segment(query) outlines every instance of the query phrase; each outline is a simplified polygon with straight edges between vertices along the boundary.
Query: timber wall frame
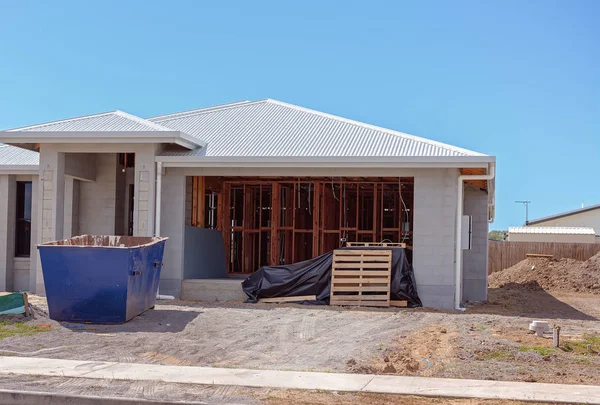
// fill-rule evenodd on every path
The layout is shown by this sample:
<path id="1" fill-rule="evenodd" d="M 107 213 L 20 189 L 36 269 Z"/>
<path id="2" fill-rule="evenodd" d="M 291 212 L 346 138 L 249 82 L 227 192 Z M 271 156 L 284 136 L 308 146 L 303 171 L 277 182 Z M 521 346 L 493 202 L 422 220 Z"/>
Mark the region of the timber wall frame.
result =
<path id="1" fill-rule="evenodd" d="M 253 273 L 263 265 L 289 264 L 309 259 L 340 247 L 342 238 L 352 242 L 404 242 L 410 248 L 412 244 L 413 222 L 414 179 L 410 177 L 402 178 L 395 177 L 373 178 L 316 177 L 292 178 L 194 176 L 192 180 L 192 217 L 189 225 L 220 230 L 223 236 L 229 273 Z"/>

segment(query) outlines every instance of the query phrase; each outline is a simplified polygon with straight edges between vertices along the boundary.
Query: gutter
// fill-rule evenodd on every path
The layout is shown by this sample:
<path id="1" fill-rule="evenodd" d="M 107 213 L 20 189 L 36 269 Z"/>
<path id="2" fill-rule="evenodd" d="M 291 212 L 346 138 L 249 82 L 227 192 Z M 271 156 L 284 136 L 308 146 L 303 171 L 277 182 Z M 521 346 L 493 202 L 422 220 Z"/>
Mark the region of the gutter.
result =
<path id="1" fill-rule="evenodd" d="M 495 178 L 495 164 L 490 164 L 487 171 L 488 175 L 459 175 L 457 183 L 458 190 L 457 197 L 456 225 L 455 248 L 455 309 L 463 311 L 466 309 L 461 307 L 462 293 L 462 278 L 463 274 L 462 263 L 462 218 L 464 206 L 463 196 L 464 192 L 464 181 L 469 180 L 491 180 Z M 488 222 L 492 223 L 494 221 L 495 209 L 494 203 L 488 203 Z M 492 187 L 488 187 L 488 199 L 493 192 Z"/>

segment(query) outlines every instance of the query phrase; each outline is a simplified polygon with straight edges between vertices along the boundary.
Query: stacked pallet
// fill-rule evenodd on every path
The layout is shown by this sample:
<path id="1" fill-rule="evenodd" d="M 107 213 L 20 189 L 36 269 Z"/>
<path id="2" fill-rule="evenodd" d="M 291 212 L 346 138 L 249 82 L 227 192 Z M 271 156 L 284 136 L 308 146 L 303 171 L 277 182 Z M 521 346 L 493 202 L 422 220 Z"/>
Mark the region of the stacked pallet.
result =
<path id="1" fill-rule="evenodd" d="M 333 251 L 332 275 L 330 301 L 330 305 L 372 306 L 377 307 L 390 307 L 390 294 L 391 272 L 392 254 L 391 250 L 374 249 L 368 250 L 340 249 Z"/>

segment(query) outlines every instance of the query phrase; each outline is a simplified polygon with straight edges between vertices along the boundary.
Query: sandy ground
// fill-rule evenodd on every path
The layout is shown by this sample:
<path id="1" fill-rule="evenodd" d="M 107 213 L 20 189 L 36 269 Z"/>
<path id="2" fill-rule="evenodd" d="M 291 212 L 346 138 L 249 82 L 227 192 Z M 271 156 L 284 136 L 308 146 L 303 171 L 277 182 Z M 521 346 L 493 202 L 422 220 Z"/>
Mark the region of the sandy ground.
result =
<path id="1" fill-rule="evenodd" d="M 33 295 L 30 300 L 36 308 L 36 319 L 28 320 L 30 324 L 49 324 L 50 331 L 29 336 L 15 336 L 0 340 L 0 354 L 69 359 L 284 370 L 377 373 L 440 377 L 588 384 L 600 384 L 600 357 L 597 352 L 566 351 L 551 348 L 551 337 L 539 338 L 529 334 L 527 327 L 531 320 L 542 319 L 561 326 L 564 341 L 578 342 L 585 336 L 600 336 L 600 296 L 596 294 L 562 293 L 552 294 L 539 290 L 525 291 L 507 286 L 500 289 L 490 289 L 490 303 L 470 307 L 466 312 L 419 309 L 367 309 L 293 305 L 225 303 L 213 304 L 177 301 L 160 301 L 155 308 L 123 325 L 63 325 L 47 319 L 45 299 Z"/>
<path id="2" fill-rule="evenodd" d="M 45 377 L 41 379 L 35 377 L 19 376 L 10 376 L 0 379 L 0 389 L 14 389 L 17 385 L 21 391 L 47 392 L 71 395 L 88 395 L 133 398 L 168 402 L 185 401 L 201 404 L 215 405 L 234 404 L 257 405 L 356 405 L 370 404 L 391 405 L 418 405 L 437 404 L 470 405 L 480 404 L 485 405 L 534 405 L 538 403 L 514 401 L 465 399 L 448 399 L 364 393 L 357 394 L 333 392 L 289 390 L 220 386 L 205 386 L 201 385 L 157 383 L 145 381 L 133 381 L 101 380 L 78 378 Z"/>

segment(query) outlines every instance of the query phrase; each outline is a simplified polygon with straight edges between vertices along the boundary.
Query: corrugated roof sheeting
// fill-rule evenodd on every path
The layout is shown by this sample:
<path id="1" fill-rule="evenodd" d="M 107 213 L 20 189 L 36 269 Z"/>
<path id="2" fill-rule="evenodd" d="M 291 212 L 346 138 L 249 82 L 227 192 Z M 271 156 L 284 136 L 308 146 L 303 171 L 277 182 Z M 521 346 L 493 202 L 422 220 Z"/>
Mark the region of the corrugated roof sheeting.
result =
<path id="1" fill-rule="evenodd" d="M 171 131 L 171 129 L 163 127 L 157 124 L 129 114 L 119 111 L 111 112 L 64 120 L 10 130 L 9 132 L 29 132 L 33 131 L 40 132 L 74 132 L 97 131 L 105 132 L 126 131 L 138 132 L 139 131 Z"/>
<path id="2" fill-rule="evenodd" d="M 253 157 L 396 157 L 421 156 L 425 157 L 486 156 L 479 153 L 406 134 L 377 127 L 272 100 L 262 100 L 206 110 L 147 119 L 159 124 L 191 135 L 207 143 L 207 148 L 191 151 L 165 151 L 162 155 L 169 156 Z"/>
<path id="3" fill-rule="evenodd" d="M 527 227 L 509 227 L 509 233 L 520 234 L 565 234 L 590 235 L 595 235 L 594 229 L 589 227 L 540 227 L 531 226 Z"/>
<path id="4" fill-rule="evenodd" d="M 25 149 L 8 145 L 4 145 L 0 144 L 0 166 L 22 166 L 39 165 L 39 153 Z"/>

